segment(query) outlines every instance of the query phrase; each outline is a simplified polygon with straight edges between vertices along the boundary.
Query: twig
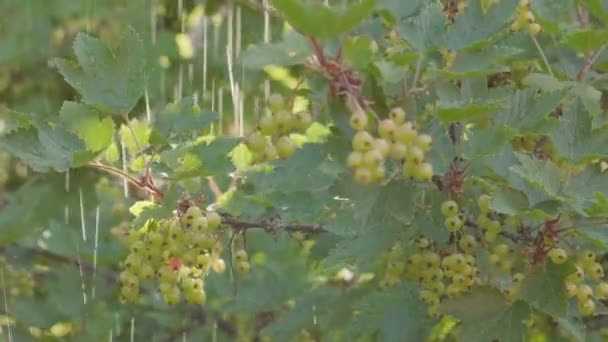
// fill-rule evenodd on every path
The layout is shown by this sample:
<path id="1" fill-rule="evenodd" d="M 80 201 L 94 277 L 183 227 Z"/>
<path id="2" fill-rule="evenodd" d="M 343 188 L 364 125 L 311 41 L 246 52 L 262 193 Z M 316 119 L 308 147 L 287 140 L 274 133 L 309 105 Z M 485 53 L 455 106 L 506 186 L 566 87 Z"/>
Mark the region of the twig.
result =
<path id="1" fill-rule="evenodd" d="M 222 214 L 223 220 L 222 218 L 222 223 L 230 226 L 237 231 L 251 229 L 261 229 L 270 233 L 276 233 L 280 231 L 311 233 L 319 233 L 327 231 L 322 226 L 318 225 L 296 224 L 286 224 L 276 219 L 269 219 L 257 221 L 250 221 L 240 220 L 227 214 Z"/>
<path id="2" fill-rule="evenodd" d="M 600 219 L 602 220 L 593 221 L 589 221 L 585 222 L 585 221 L 574 224 L 570 225 L 572 226 L 563 227 L 558 230 L 559 233 L 564 233 L 569 231 L 574 230 L 580 227 L 592 227 L 597 226 L 608 225 L 608 219 Z"/>
<path id="3" fill-rule="evenodd" d="M 129 183 L 139 188 L 147 191 L 152 194 L 156 201 L 160 201 L 165 197 L 161 190 L 157 188 L 148 170 L 142 179 L 140 180 L 132 176 L 117 168 L 97 162 L 92 162 L 86 165 L 88 166 L 117 176 L 125 180 Z"/>
<path id="4" fill-rule="evenodd" d="M 536 47 L 548 71 L 551 76 L 554 76 L 551 67 L 543 50 L 539 43 L 534 35 L 530 34 L 530 36 Z"/>
<path id="5" fill-rule="evenodd" d="M 576 80 L 580 82 L 583 80 L 585 75 L 590 71 L 594 64 L 603 52 L 606 49 L 607 45 L 602 45 L 597 51 L 592 54 L 586 59 L 585 63 L 578 73 L 577 72 Z"/>
<path id="6" fill-rule="evenodd" d="M 416 86 L 418 82 L 422 66 L 423 56 L 422 54 L 421 54 L 416 66 L 416 67 L 413 80 L 410 87 L 408 91 L 408 95 L 412 93 L 416 88 Z"/>

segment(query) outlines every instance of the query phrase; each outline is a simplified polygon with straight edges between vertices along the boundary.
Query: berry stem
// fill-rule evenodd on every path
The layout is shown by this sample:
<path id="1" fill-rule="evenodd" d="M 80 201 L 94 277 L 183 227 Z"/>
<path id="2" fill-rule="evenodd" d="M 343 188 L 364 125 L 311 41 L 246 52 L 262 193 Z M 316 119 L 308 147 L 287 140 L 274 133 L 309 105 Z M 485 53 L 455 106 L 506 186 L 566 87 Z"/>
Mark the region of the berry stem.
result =
<path id="1" fill-rule="evenodd" d="M 529 34 L 541 57 L 549 74 L 552 76 L 554 76 L 552 69 L 544 52 L 538 41 L 534 35 L 533 34 Z"/>

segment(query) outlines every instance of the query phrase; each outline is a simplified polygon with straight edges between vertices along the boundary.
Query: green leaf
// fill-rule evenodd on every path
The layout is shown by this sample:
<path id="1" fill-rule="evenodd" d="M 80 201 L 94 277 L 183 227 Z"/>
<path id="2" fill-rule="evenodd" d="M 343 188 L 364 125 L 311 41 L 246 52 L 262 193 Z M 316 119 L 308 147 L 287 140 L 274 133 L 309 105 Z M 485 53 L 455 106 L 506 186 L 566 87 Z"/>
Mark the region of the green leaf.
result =
<path id="1" fill-rule="evenodd" d="M 146 54 L 142 41 L 133 28 L 128 28 L 125 33 L 117 50 L 113 51 L 97 39 L 82 33 L 77 34 L 73 47 L 78 63 L 62 59 L 55 59 L 56 66 L 67 82 L 81 94 L 85 103 L 105 111 L 121 115 L 129 113 L 143 93 L 145 84 L 145 68 Z"/>
<path id="2" fill-rule="evenodd" d="M 564 82 L 559 80 L 553 76 L 546 74 L 535 73 L 531 73 L 524 77 L 522 81 L 523 84 L 529 87 L 540 89 L 544 91 L 551 92 L 562 90 L 566 88 L 572 88 L 570 82 Z"/>
<path id="3" fill-rule="evenodd" d="M 274 7 L 283 14 L 284 18 L 294 27 L 303 33 L 319 38 L 324 39 L 336 37 L 353 29 L 371 14 L 376 2 L 375 0 L 363 0 L 343 10 L 339 10 L 325 6 L 321 3 L 317 2 L 296 0 L 272 0 Z"/>
<path id="4" fill-rule="evenodd" d="M 481 103 L 479 102 L 458 101 L 451 103 L 442 103 L 437 111 L 438 118 L 443 122 L 448 122 L 461 121 L 461 120 L 473 118 L 485 115 L 489 115 L 501 108 L 501 104 L 494 102 Z"/>
<path id="5" fill-rule="evenodd" d="M 442 11 L 442 7 L 438 2 L 433 2 L 422 9 L 419 15 L 403 20 L 399 23 L 398 30 L 401 35 L 418 51 L 426 51 L 444 45 L 445 39 L 444 35 L 445 29 L 445 17 Z"/>
<path id="6" fill-rule="evenodd" d="M 398 21 L 404 18 L 410 17 L 415 14 L 421 9 L 425 2 L 425 0 L 411 0 L 407 1 L 397 0 L 378 0 L 376 8 L 380 10 L 384 10 Z"/>
<path id="7" fill-rule="evenodd" d="M 496 124 L 489 128 L 489 129 L 475 130 L 469 133 L 468 139 L 464 143 L 464 152 L 465 156 L 472 159 L 487 155 L 495 154 L 499 153 L 502 146 L 512 139 L 515 134 L 513 130 L 509 127 L 497 124 Z"/>
<path id="8" fill-rule="evenodd" d="M 359 36 L 355 37 L 350 37 L 344 42 L 343 49 L 343 54 L 347 61 L 349 61 L 355 68 L 360 69 L 364 69 L 372 60 L 373 56 L 373 52 L 371 48 L 372 40 L 367 36 Z"/>
<path id="9" fill-rule="evenodd" d="M 338 288 L 326 287 L 312 289 L 295 300 L 294 308 L 281 317 L 264 328 L 262 333 L 267 334 L 275 339 L 282 341 L 290 340 L 290 338 L 304 328 L 314 325 L 314 319 L 310 318 L 332 309 L 331 305 L 336 301 L 340 294 Z"/>
<path id="10" fill-rule="evenodd" d="M 357 306 L 359 314 L 350 326 L 350 334 L 356 336 L 377 334 L 377 341 L 390 342 L 404 342 L 411 341 L 416 342 L 424 340 L 433 324 L 426 314 L 425 306 L 418 299 L 418 290 L 414 285 L 406 284 L 400 284 L 385 292 L 374 292 L 367 296 L 363 297 Z"/>
<path id="11" fill-rule="evenodd" d="M 80 152 L 84 152 L 86 148 L 84 144 L 76 135 L 57 125 L 53 127 L 46 123 L 36 119 L 36 122 L 32 122 L 35 126 L 15 130 L 0 137 L 0 148 L 22 160 L 36 171 L 41 172 L 48 172 L 52 170 L 60 172 L 66 171 L 75 164 L 74 161 L 75 155 Z"/>
<path id="12" fill-rule="evenodd" d="M 328 267 L 332 267 L 355 264 L 365 269 L 374 266 L 379 256 L 393 246 L 400 233 L 395 226 L 389 227 L 376 226 L 375 229 L 371 229 L 355 238 L 347 238 L 339 242 L 330 252 L 324 262 Z"/>
<path id="13" fill-rule="evenodd" d="M 539 160 L 523 154 L 516 154 L 517 157 L 521 164 L 522 165 L 509 167 L 509 170 L 515 173 L 535 188 L 543 192 L 553 199 L 558 200 L 562 194 L 564 184 L 562 180 L 560 170 L 555 164 L 550 161 Z"/>
<path id="14" fill-rule="evenodd" d="M 193 148 L 192 152 L 198 157 L 202 164 L 200 169 L 195 170 L 197 177 L 210 176 L 222 174 L 227 174 L 234 170 L 234 166 L 229 155 L 232 150 L 240 143 L 240 139 L 229 137 L 217 137 L 214 140 L 207 144 L 204 143 Z"/>
<path id="15" fill-rule="evenodd" d="M 285 36 L 281 42 L 265 44 L 255 45 L 249 47 L 244 51 L 240 57 L 244 66 L 249 69 L 260 70 L 269 65 L 284 66 L 290 66 L 304 63 L 311 52 L 308 41 L 301 35 L 294 32 L 290 32 Z"/>
<path id="16" fill-rule="evenodd" d="M 524 193 L 509 187 L 503 187 L 494 193 L 492 198 L 491 207 L 496 212 L 505 214 L 510 215 L 516 215 L 527 210 L 529 206 L 528 200 Z"/>
<path id="17" fill-rule="evenodd" d="M 449 299 L 440 304 L 440 311 L 446 314 L 452 315 L 457 318 L 462 322 L 462 340 L 474 342 L 477 341 L 483 342 L 488 341 L 499 340 L 502 342 L 510 342 L 523 341 L 525 332 L 528 330 L 522 321 L 529 319 L 530 313 L 530 309 L 528 305 L 522 301 L 518 301 L 512 304 L 508 303 L 503 295 L 496 289 L 488 287 L 473 288 L 470 293 L 466 294 L 455 299 Z"/>
<path id="18" fill-rule="evenodd" d="M 581 53 L 588 53 L 593 51 L 608 43 L 608 30 L 590 29 L 583 29 L 571 33 L 564 38 L 564 45 L 573 49 Z"/>
<path id="19" fill-rule="evenodd" d="M 574 104 L 564 109 L 559 128 L 548 134 L 560 153 L 571 162 L 575 163 L 587 158 L 605 156 L 607 152 L 605 148 L 608 137 L 608 126 L 594 130 L 592 128 L 592 116 L 584 107 L 581 101 L 577 100 Z"/>
<path id="20" fill-rule="evenodd" d="M 518 91 L 511 95 L 504 109 L 496 115 L 496 124 L 501 123 L 515 129 L 521 133 L 528 132 L 540 133 L 555 124 L 555 120 L 548 116 L 552 111 L 556 109 L 563 100 L 565 95 L 565 91 L 544 92 L 537 96 L 532 88 L 522 91 Z"/>
<path id="21" fill-rule="evenodd" d="M 100 113 L 88 106 L 78 103 L 66 101 L 64 102 L 60 112 L 61 120 L 84 142 L 88 150 L 92 152 L 97 152 L 106 148 L 112 142 L 114 130 L 114 123 L 110 117 L 101 118 Z"/>
<path id="22" fill-rule="evenodd" d="M 464 12 L 457 16 L 455 23 L 448 28 L 445 39 L 447 47 L 453 50 L 460 50 L 480 42 L 485 41 L 502 30 L 510 22 L 519 2 L 518 0 L 503 0 L 493 5 L 484 15 L 481 5 L 481 1 L 473 1 L 469 2 Z"/>
<path id="23" fill-rule="evenodd" d="M 564 280 L 575 271 L 575 264 L 571 261 L 567 261 L 566 263 L 559 265 L 549 262 L 532 271 L 524 280 L 521 285 L 521 293 L 522 299 L 536 309 L 544 312 L 554 317 L 565 317 L 568 307 L 568 299 L 566 295 L 565 285 Z"/>
<path id="24" fill-rule="evenodd" d="M 174 102 L 167 104 L 163 110 L 159 114 L 154 126 L 164 139 L 167 139 L 173 142 L 190 139 L 196 134 L 204 131 L 212 123 L 218 120 L 219 116 L 218 113 L 202 111 L 194 106 L 195 102 L 193 96 L 189 96 Z"/>

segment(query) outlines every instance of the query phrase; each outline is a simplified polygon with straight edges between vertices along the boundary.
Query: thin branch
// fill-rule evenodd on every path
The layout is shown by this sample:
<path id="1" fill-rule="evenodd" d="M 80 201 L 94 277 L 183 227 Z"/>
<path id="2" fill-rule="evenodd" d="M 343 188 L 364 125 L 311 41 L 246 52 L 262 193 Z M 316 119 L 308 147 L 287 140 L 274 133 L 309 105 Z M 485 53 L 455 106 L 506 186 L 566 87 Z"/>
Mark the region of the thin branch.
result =
<path id="1" fill-rule="evenodd" d="M 409 90 L 408 89 L 408 94 L 410 94 L 415 90 L 420 76 L 422 65 L 422 63 L 424 56 L 421 54 L 416 66 L 414 77 Z"/>
<path id="2" fill-rule="evenodd" d="M 553 72 L 546 56 L 542 48 L 534 35 L 530 34 L 530 36 L 536 47 L 544 63 L 547 70 L 551 76 L 554 76 Z"/>
<path id="3" fill-rule="evenodd" d="M 145 176 L 140 180 L 132 176 L 117 168 L 97 162 L 92 162 L 86 165 L 88 166 L 111 174 L 120 177 L 125 180 L 129 183 L 136 187 L 147 191 L 152 194 L 155 200 L 159 201 L 163 199 L 164 195 L 161 190 L 158 189 L 154 183 L 152 178 L 147 169 Z"/>
<path id="4" fill-rule="evenodd" d="M 281 231 L 310 233 L 311 234 L 324 232 L 326 231 L 322 226 L 318 225 L 296 224 L 286 224 L 277 219 L 269 219 L 257 221 L 248 221 L 235 218 L 227 214 L 222 214 L 223 218 L 222 223 L 230 226 L 237 231 L 251 229 L 261 229 L 270 233 L 276 233 Z"/>
<path id="5" fill-rule="evenodd" d="M 558 230 L 559 233 L 564 233 L 573 230 L 577 229 L 580 227 L 592 227 L 597 226 L 608 225 L 608 218 L 604 218 L 606 219 L 602 219 L 595 221 L 584 221 L 577 223 L 570 225 L 572 226 L 563 227 Z"/>
<path id="6" fill-rule="evenodd" d="M 593 65 L 604 51 L 606 49 L 607 45 L 602 45 L 597 51 L 592 54 L 586 59 L 585 63 L 578 73 L 577 72 L 576 80 L 580 82 L 583 80 L 585 75 L 590 71 L 593 66 Z"/>

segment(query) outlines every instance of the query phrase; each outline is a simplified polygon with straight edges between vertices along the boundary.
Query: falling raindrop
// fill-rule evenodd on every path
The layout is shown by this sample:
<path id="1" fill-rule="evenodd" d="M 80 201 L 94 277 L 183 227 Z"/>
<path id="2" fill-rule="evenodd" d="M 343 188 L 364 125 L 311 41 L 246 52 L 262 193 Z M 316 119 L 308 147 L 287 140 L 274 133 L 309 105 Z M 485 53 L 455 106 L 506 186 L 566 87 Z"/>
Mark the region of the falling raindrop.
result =
<path id="1" fill-rule="evenodd" d="M 270 24 L 270 20 L 269 5 L 268 0 L 263 0 L 264 18 L 264 35 L 263 39 L 265 44 L 269 44 L 271 39 Z M 270 82 L 267 78 L 264 82 L 264 102 L 266 102 L 270 95 Z M 267 110 L 267 114 L 269 114 L 269 110 Z"/>
<path id="2" fill-rule="evenodd" d="M 208 53 L 207 49 L 208 43 L 208 31 L 207 16 L 203 16 L 202 20 L 203 28 L 203 87 L 202 98 L 204 99 L 206 94 L 207 88 L 207 79 L 208 57 Z M 213 95 L 211 98 L 213 102 Z"/>
<path id="3" fill-rule="evenodd" d="M 96 279 L 97 265 L 98 246 L 99 236 L 99 232 L 100 212 L 100 208 L 98 205 L 96 209 L 95 224 L 95 232 L 94 243 L 93 266 L 93 279 L 92 294 L 91 296 L 93 301 L 95 298 L 96 285 L 95 281 Z"/>
<path id="4" fill-rule="evenodd" d="M 218 135 L 222 135 L 223 131 L 223 89 L 221 86 L 218 90 L 218 108 L 219 116 L 218 131 Z"/>
<path id="5" fill-rule="evenodd" d="M 79 195 L 80 213 L 81 223 L 82 237 L 83 241 L 87 242 L 86 227 L 84 209 L 84 204 L 82 188 L 79 188 Z"/>
<path id="6" fill-rule="evenodd" d="M 84 274 L 80 255 L 80 249 L 78 240 L 76 240 L 76 244 L 77 264 L 78 266 L 81 279 L 81 287 L 83 298 L 83 304 L 85 305 L 87 304 L 87 300 L 86 287 Z"/>
<path id="7" fill-rule="evenodd" d="M 131 317 L 130 334 L 130 342 L 134 342 L 135 340 L 135 318 L 133 317 Z"/>
<path id="8" fill-rule="evenodd" d="M 126 173 L 127 169 L 126 150 L 124 142 L 121 136 L 121 143 L 120 141 L 121 147 L 121 153 L 122 167 L 122 171 Z M 123 185 L 124 197 L 127 198 L 129 197 L 129 192 L 127 179 L 123 177 Z"/>
<path id="9" fill-rule="evenodd" d="M 144 95 L 145 101 L 146 115 L 148 123 L 152 123 L 152 117 L 150 105 L 149 97 L 147 88 L 145 88 Z"/>
<path id="10" fill-rule="evenodd" d="M 157 19 L 156 4 L 156 0 L 152 0 L 152 2 L 150 8 L 150 21 L 151 37 L 151 41 L 153 45 L 156 45 L 157 37 Z"/>
<path id="11" fill-rule="evenodd" d="M 5 279 L 4 278 L 3 268 L 0 268 L 0 276 L 2 284 L 3 299 L 4 301 L 5 312 L 8 316 L 9 312 L 8 303 L 6 293 Z M 8 341 L 11 342 L 13 341 L 11 328 L 9 320 L 6 320 L 7 330 Z"/>

